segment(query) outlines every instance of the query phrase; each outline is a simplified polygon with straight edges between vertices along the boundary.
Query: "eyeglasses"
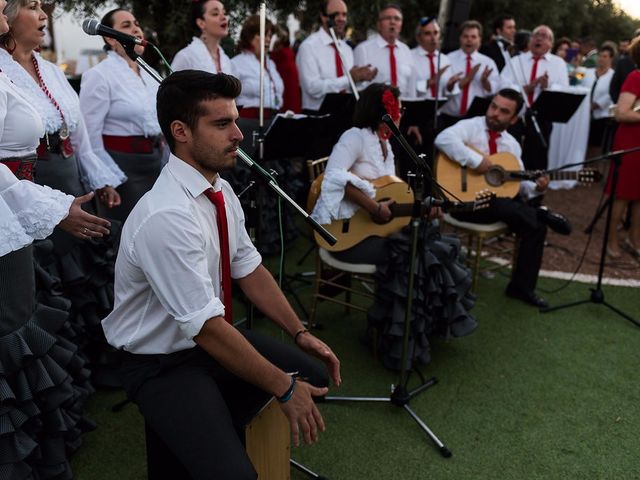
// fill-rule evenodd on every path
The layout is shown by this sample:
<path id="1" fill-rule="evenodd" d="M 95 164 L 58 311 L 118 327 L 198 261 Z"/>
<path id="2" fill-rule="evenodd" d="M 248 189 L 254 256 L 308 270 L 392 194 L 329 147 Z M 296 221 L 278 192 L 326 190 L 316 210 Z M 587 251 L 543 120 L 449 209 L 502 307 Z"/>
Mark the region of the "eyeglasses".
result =
<path id="1" fill-rule="evenodd" d="M 425 16 L 427 17 L 422 17 L 419 21 L 419 25 L 422 26 L 424 26 L 432 22 L 433 21 L 437 21 L 437 17 L 435 16 Z"/>
<path id="2" fill-rule="evenodd" d="M 397 16 L 393 15 L 395 16 L 384 16 L 379 18 L 379 21 L 394 21 L 398 22 L 402 21 L 402 17 L 401 16 Z"/>

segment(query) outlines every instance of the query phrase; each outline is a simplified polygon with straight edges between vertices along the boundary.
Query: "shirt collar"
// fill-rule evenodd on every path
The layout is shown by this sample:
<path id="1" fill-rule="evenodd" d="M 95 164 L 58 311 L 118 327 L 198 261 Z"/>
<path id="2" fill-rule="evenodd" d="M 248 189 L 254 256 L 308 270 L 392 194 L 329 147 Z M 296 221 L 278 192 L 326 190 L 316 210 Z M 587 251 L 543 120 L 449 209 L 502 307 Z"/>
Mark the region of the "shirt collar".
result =
<path id="1" fill-rule="evenodd" d="M 423 47 L 419 46 L 418 47 L 418 52 L 421 56 L 428 57 L 429 53 L 429 52 L 424 49 Z M 437 49 L 433 51 L 433 54 L 434 58 L 437 58 L 439 53 L 438 49 Z"/>
<path id="2" fill-rule="evenodd" d="M 539 58 L 542 59 L 549 60 L 551 54 L 549 53 L 551 52 L 546 52 L 546 53 L 540 56 Z M 530 51 L 526 52 L 525 55 L 527 55 L 527 58 L 532 60 L 533 62 L 533 53 Z"/>
<path id="3" fill-rule="evenodd" d="M 386 47 L 389 43 L 379 34 L 377 33 L 375 38 L 375 42 L 378 47 L 382 48 L 386 48 Z M 394 45 L 398 46 L 398 41 L 396 41 Z"/>
<path id="4" fill-rule="evenodd" d="M 325 29 L 321 27 L 318 31 L 321 38 L 322 43 L 325 45 L 329 45 L 333 44 L 333 40 L 331 36 Z M 338 39 L 338 44 L 340 44 L 342 39 Z"/>
<path id="5" fill-rule="evenodd" d="M 171 153 L 167 165 L 168 170 L 177 181 L 195 198 L 202 194 L 205 190 L 212 188 L 216 191 L 221 190 L 221 184 L 219 175 L 215 178 L 213 185 L 209 183 L 205 177 L 193 167 Z"/>

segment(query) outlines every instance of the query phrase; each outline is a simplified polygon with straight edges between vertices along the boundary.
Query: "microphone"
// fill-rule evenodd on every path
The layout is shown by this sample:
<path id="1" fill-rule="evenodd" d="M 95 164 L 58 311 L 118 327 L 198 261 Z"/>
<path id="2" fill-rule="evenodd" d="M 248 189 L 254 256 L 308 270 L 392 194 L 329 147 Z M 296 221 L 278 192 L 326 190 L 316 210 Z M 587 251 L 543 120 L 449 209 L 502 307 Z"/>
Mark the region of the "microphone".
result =
<path id="1" fill-rule="evenodd" d="M 144 46 L 148 45 L 148 41 L 121 32 L 101 24 L 97 19 L 84 19 L 82 26 L 83 31 L 89 35 L 99 35 L 105 37 L 112 38 L 117 40 L 124 45 L 125 44 L 135 44 Z"/>
<path id="2" fill-rule="evenodd" d="M 334 28 L 335 26 L 335 19 L 338 14 L 336 11 L 335 13 L 334 13 L 327 15 L 328 19 L 328 27 L 330 28 Z"/>

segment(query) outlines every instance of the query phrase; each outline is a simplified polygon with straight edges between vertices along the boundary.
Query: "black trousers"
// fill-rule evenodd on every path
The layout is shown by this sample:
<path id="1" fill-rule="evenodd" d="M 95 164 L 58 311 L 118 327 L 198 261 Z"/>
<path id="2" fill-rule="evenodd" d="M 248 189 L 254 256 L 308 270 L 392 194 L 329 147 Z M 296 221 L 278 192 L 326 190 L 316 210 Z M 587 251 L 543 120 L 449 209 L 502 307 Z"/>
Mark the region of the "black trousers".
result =
<path id="1" fill-rule="evenodd" d="M 538 220 L 536 208 L 518 199 L 500 198 L 495 198 L 489 208 L 483 209 L 473 212 L 455 213 L 455 217 L 463 221 L 478 223 L 492 223 L 498 221 L 505 222 L 517 236 L 519 241 L 519 249 L 515 267 L 512 272 L 510 288 L 522 292 L 534 291 L 537 281 L 538 273 L 541 265 L 546 234 L 546 225 Z"/>
<path id="2" fill-rule="evenodd" d="M 124 354 L 123 367 L 123 384 L 130 399 L 136 403 L 146 422 L 147 434 L 157 458 L 149 459 L 149 478 L 155 480 L 256 479 L 257 475 L 245 451 L 243 433 L 244 427 L 267 402 L 271 395 L 243 381 L 220 366 L 212 357 L 199 347 L 166 355 L 144 355 Z M 265 357 L 284 371 L 297 371 L 314 385 L 322 387 L 328 385 L 328 378 L 323 365 L 294 346 L 287 345 L 253 331 L 240 330 L 247 340 Z"/>

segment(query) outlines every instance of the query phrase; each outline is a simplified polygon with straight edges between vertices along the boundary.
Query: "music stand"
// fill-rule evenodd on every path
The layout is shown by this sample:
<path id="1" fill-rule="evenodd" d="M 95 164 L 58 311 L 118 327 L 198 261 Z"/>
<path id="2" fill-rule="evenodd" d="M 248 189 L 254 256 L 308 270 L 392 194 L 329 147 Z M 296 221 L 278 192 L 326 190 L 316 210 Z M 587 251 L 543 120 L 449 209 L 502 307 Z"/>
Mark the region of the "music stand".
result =
<path id="1" fill-rule="evenodd" d="M 532 108 L 539 117 L 545 120 L 558 123 L 564 123 L 568 122 L 579 107 L 583 100 L 586 94 L 582 93 L 572 93 L 560 91 L 544 90 L 541 93 L 533 104 Z"/>
<path id="2" fill-rule="evenodd" d="M 494 96 L 485 97 L 475 96 L 464 117 L 465 118 L 470 118 L 485 115 L 493 97 Z"/>

